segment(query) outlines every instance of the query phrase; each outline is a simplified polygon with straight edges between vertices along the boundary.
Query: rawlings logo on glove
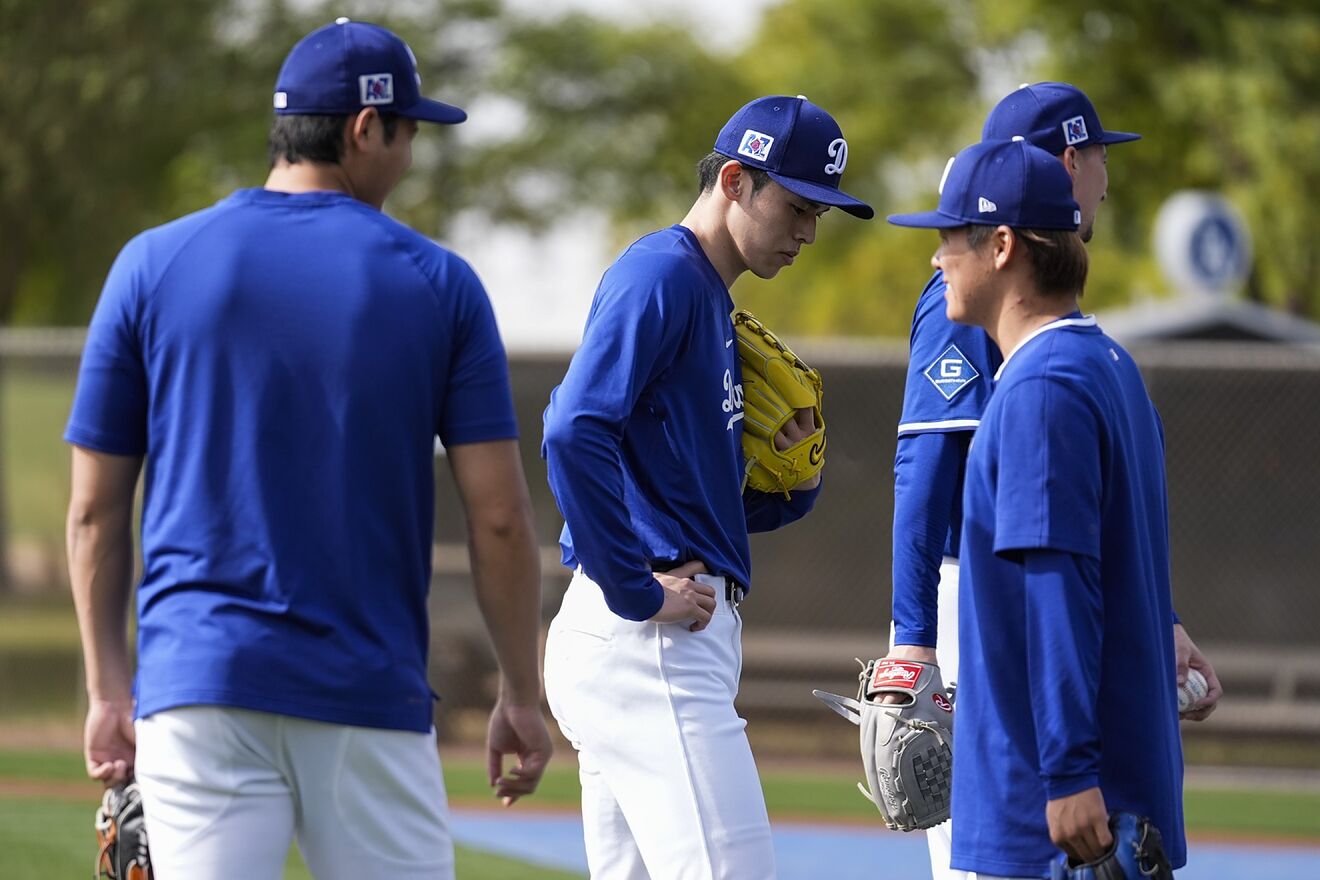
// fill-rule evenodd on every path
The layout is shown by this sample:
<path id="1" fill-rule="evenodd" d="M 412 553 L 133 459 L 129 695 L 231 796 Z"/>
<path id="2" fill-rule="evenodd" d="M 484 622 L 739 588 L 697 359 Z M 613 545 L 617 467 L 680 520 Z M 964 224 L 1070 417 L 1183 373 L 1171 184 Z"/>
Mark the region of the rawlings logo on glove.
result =
<path id="1" fill-rule="evenodd" d="M 907 831 L 931 828 L 949 818 L 951 789 L 953 704 L 943 684 L 938 666 L 918 661 L 883 659 L 864 664 L 856 700 L 815 689 L 813 694 L 836 712 L 859 726 L 861 753 L 867 782 L 858 784 L 859 791 L 877 807 L 889 829 Z M 893 704 L 880 701 L 888 693 L 901 698 Z"/>
<path id="2" fill-rule="evenodd" d="M 744 418 L 742 445 L 746 463 L 744 485 L 763 492 L 780 493 L 789 498 L 791 489 L 819 473 L 823 467 L 826 442 L 821 406 L 822 384 L 819 372 L 809 367 L 758 320 L 745 310 L 738 310 L 732 316 L 742 371 Z M 783 450 L 776 448 L 775 437 L 803 409 L 812 411 L 815 431 Z"/>

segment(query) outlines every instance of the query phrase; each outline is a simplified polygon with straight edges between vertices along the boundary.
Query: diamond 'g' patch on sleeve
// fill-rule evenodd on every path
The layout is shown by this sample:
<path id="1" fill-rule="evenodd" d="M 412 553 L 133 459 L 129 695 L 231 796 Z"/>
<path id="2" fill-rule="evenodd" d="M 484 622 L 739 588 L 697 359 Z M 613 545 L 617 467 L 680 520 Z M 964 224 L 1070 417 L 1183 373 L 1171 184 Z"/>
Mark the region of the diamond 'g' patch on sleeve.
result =
<path id="1" fill-rule="evenodd" d="M 923 373 L 947 401 L 951 400 L 961 391 L 981 375 L 971 363 L 955 345 L 950 345 Z"/>

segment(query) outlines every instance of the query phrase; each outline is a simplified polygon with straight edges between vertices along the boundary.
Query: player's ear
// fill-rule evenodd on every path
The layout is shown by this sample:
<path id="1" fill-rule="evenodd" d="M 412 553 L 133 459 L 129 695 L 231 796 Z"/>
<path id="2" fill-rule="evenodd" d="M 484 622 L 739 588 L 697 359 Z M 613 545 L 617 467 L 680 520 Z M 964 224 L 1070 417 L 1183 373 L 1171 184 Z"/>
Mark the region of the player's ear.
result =
<path id="1" fill-rule="evenodd" d="M 1079 165 L 1080 154 L 1077 146 L 1068 146 L 1059 158 L 1072 179 L 1076 180 L 1080 170 Z"/>
<path id="2" fill-rule="evenodd" d="M 1015 232 L 1008 226 L 1002 225 L 996 228 L 991 238 L 990 245 L 993 250 L 994 265 L 996 270 L 1004 269 L 1020 246 Z"/>
<path id="3" fill-rule="evenodd" d="M 382 134 L 379 114 L 375 107 L 368 107 L 361 110 L 356 116 L 350 117 L 346 125 L 345 135 L 347 147 L 353 147 L 361 152 L 373 138 L 380 138 Z"/>
<path id="4" fill-rule="evenodd" d="M 730 201 L 737 202 L 740 198 L 745 187 L 749 185 L 748 177 L 744 174 L 742 165 L 738 161 L 728 160 L 720 169 L 718 175 L 718 182 L 719 188 L 724 197 Z"/>

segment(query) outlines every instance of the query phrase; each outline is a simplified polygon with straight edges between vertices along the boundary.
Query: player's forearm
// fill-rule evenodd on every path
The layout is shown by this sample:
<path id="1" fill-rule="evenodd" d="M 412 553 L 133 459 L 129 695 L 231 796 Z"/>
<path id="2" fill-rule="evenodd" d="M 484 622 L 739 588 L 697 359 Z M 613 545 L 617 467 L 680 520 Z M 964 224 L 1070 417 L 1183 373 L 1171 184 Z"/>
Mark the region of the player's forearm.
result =
<path id="1" fill-rule="evenodd" d="M 1091 557 L 1056 551 L 1029 551 L 1024 553 L 1028 690 L 1033 708 L 1040 769 L 1048 797 L 1055 800 L 1097 785 L 1101 748 L 1097 709 L 1099 686 L 1103 608 L 1099 562 Z"/>
<path id="2" fill-rule="evenodd" d="M 895 472 L 892 579 L 895 644 L 934 646 L 937 640 L 937 602 L 940 567 L 954 510 L 961 490 L 961 475 L 967 440 L 963 433 L 926 433 L 900 437 L 895 459 Z"/>
<path id="3" fill-rule="evenodd" d="M 469 550 L 477 599 L 500 666 L 502 697 L 521 705 L 535 705 L 540 699 L 540 679 L 538 658 L 541 594 L 538 550 L 529 503 L 500 513 L 491 512 L 480 521 L 469 521 Z"/>
<path id="4" fill-rule="evenodd" d="M 663 591 L 646 561 L 646 553 L 635 535 L 627 505 L 623 502 L 624 480 L 617 436 L 598 423 L 582 417 L 561 421 L 547 419 L 544 447 L 550 486 L 573 538 L 574 551 L 587 574 L 601 587 L 609 610 L 628 620 L 647 620 L 663 605 Z"/>
<path id="5" fill-rule="evenodd" d="M 131 535 L 131 509 L 106 511 L 75 503 L 70 507 L 66 532 L 69 572 L 83 652 L 87 692 L 90 699 L 120 703 L 130 702 L 132 698 L 132 677 L 127 628 L 127 612 L 132 589 L 133 546 Z"/>
<path id="6" fill-rule="evenodd" d="M 749 533 L 769 532 L 775 530 L 803 518 L 812 510 L 822 490 L 823 482 L 818 474 L 815 484 L 808 488 L 799 487 L 792 490 L 787 500 L 781 495 L 746 489 L 743 494 L 743 506 Z"/>

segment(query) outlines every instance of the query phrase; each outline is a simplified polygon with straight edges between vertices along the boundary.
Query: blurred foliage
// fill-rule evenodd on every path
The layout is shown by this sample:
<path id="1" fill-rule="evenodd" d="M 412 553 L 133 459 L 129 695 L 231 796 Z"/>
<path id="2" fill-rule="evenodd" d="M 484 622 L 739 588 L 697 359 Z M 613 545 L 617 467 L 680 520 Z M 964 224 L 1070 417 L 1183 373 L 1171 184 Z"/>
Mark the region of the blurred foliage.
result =
<path id="1" fill-rule="evenodd" d="M 708 150 L 720 125 L 741 103 L 762 93 L 806 94 L 837 116 L 851 144 L 844 186 L 885 213 L 930 206 L 945 158 L 978 137 L 982 118 L 997 99 L 1020 82 L 1062 78 L 1092 95 L 1107 127 L 1142 132 L 1144 140 L 1112 151 L 1110 197 L 1098 220 L 1087 308 L 1116 304 L 1163 287 L 1148 245 L 1155 211 L 1168 195 L 1184 186 L 1222 190 L 1240 207 L 1254 231 L 1257 260 L 1247 295 L 1298 312 L 1320 317 L 1320 255 L 1315 247 L 1315 196 L 1320 186 L 1320 10 L 1312 0 L 1082 0 L 1069 4 L 1032 0 L 784 0 L 767 10 L 749 42 L 734 52 L 715 50 L 686 26 L 650 23 L 629 26 L 580 14 L 515 16 L 494 0 L 348 0 L 0 0 L 0 74 L 19 135 L 0 142 L 0 322 L 82 323 L 114 253 L 131 234 L 264 179 L 269 97 L 280 61 L 297 37 L 340 14 L 381 22 L 399 31 L 417 50 L 425 91 L 471 109 L 473 121 L 455 129 L 432 127 L 416 146 L 416 167 L 389 203 L 391 213 L 439 238 L 452 222 L 510 222 L 540 229 L 587 206 L 609 212 L 620 243 L 679 218 L 695 194 L 695 164 Z M 806 259 L 769 285 L 751 277 L 738 283 L 738 298 L 788 332 L 905 335 L 916 294 L 929 274 L 935 236 L 831 213 Z"/>
<path id="2" fill-rule="evenodd" d="M 532 93 L 530 133 L 507 148 L 529 174 L 572 169 L 562 185 L 570 200 L 607 205 L 627 238 L 681 216 L 674 194 L 691 198 L 691 164 L 706 152 L 721 122 L 748 98 L 767 93 L 807 94 L 835 114 L 850 142 L 845 189 L 872 202 L 880 214 L 931 206 L 945 159 L 976 138 L 989 107 L 1018 83 L 1051 79 L 1073 82 L 1091 94 L 1107 127 L 1142 132 L 1144 140 L 1115 148 L 1110 157 L 1110 197 L 1098 219 L 1086 308 L 1117 305 L 1137 295 L 1167 293 L 1151 252 L 1151 226 L 1159 206 L 1173 191 L 1189 187 L 1221 190 L 1242 210 L 1254 234 L 1257 259 L 1246 295 L 1292 311 L 1320 318 L 1320 254 L 1314 244 L 1320 172 L 1320 9 L 1312 0 L 1158 0 L 1111 0 L 1062 4 L 1040 0 L 945 0 L 913 4 L 898 0 L 787 0 L 768 10 L 750 43 L 727 60 L 701 55 L 690 37 L 653 28 L 631 30 L 570 17 L 539 27 L 507 57 L 515 74 L 503 82 L 509 95 Z M 863 224 L 835 212 L 824 220 L 808 257 L 770 284 L 746 275 L 737 285 L 739 298 L 776 327 L 811 333 L 906 335 L 915 297 L 929 275 L 935 235 L 894 228 L 879 220 Z M 685 71 L 668 70 L 661 78 L 671 90 L 658 92 L 630 72 L 683 58 L 701 60 Z M 684 75 L 696 71 L 716 85 L 683 89 Z M 558 143 L 571 158 L 537 150 Z M 646 63 L 625 54 L 644 45 Z"/>
<path id="3" fill-rule="evenodd" d="M 1083 85 L 1112 127 L 1143 132 L 1143 141 L 1111 152 L 1111 190 L 1123 208 L 1123 224 L 1105 233 L 1104 244 L 1129 256 L 1146 252 L 1156 211 L 1170 192 L 1187 187 L 1220 190 L 1240 209 L 1253 233 L 1256 258 L 1247 296 L 1299 313 L 1320 318 L 1320 254 L 1318 250 L 1316 197 L 1320 187 L 1320 5 L 1311 0 L 1189 0 L 1179 3 L 1124 0 L 1062 4 L 1031 0 L 1020 5 L 1018 26 L 1040 28 L 1050 48 L 1050 75 Z M 1097 260 L 1101 266 L 1120 264 L 1103 253 Z"/>
<path id="4" fill-rule="evenodd" d="M 298 37 L 342 14 L 379 21 L 395 28 L 416 46 L 424 83 L 444 83 L 443 93 L 459 102 L 473 95 L 471 59 L 480 47 L 463 37 L 464 28 L 494 18 L 498 4 L 481 0 L 419 3 L 247 0 L 0 0 L 0 81 L 6 82 L 4 105 L 18 121 L 17 134 L 0 142 L 0 323 L 85 323 L 115 252 L 137 231 L 206 206 L 239 186 L 260 186 L 266 171 L 266 139 L 274 81 L 284 56 Z M 437 194 L 445 191 L 456 175 L 443 150 L 433 149 L 416 176 L 427 191 L 426 207 L 414 212 L 425 221 Z M 438 145 L 454 138 L 448 129 L 433 134 Z"/>

